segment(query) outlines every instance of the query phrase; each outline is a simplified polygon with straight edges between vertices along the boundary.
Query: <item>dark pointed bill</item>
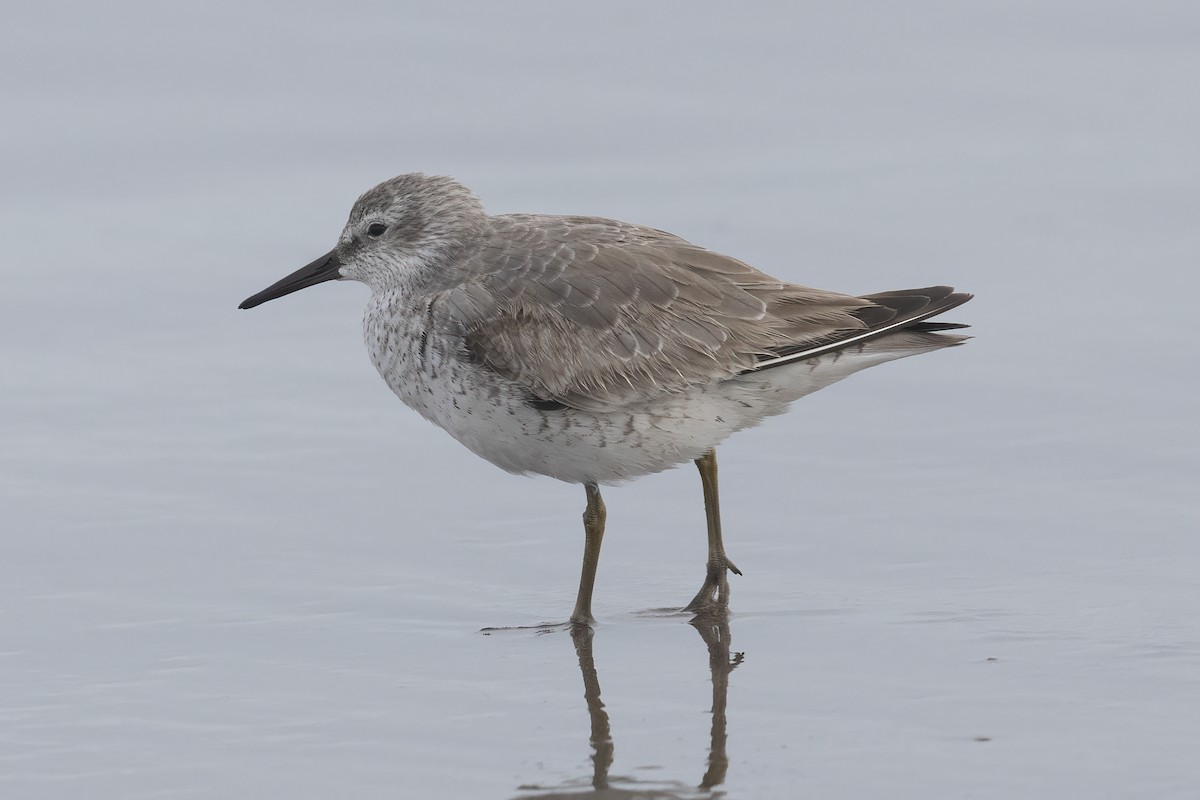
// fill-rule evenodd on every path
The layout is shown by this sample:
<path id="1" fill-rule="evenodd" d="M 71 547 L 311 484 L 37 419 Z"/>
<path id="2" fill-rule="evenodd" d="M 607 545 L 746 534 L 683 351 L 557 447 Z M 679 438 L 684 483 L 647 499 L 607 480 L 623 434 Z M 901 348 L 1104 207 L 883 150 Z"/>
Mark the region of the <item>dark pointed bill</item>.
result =
<path id="1" fill-rule="evenodd" d="M 239 305 L 239 309 L 248 309 L 307 287 L 323 282 L 340 278 L 339 270 L 340 264 L 335 250 L 324 255 L 258 293 L 246 299 Z"/>

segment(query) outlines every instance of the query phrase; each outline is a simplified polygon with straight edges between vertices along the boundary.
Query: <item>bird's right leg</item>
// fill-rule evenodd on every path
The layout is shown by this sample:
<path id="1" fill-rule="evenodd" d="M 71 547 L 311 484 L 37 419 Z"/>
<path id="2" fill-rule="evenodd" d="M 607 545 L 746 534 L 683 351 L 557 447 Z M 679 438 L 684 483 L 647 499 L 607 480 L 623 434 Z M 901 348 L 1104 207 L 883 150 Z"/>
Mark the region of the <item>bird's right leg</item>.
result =
<path id="1" fill-rule="evenodd" d="M 727 611 L 729 602 L 729 586 L 727 572 L 741 575 L 740 571 L 725 554 L 721 530 L 717 476 L 717 466 L 715 450 L 710 450 L 694 462 L 700 473 L 705 504 L 708 534 L 708 557 L 705 581 L 697 595 L 683 610 L 694 612 Z"/>

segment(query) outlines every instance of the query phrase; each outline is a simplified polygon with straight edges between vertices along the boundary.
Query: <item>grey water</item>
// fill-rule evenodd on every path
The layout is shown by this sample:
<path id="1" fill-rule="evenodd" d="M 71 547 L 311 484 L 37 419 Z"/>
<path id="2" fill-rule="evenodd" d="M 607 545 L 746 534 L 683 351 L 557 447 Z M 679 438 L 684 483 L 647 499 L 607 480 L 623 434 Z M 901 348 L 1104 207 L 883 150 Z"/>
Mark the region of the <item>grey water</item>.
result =
<path id="1" fill-rule="evenodd" d="M 0 568 L 0 796 L 7 798 L 637 797 L 824 798 L 1192 797 L 1200 777 L 1200 535 L 1195 297 L 1200 259 L 1200 15 L 1192 3 L 1032 2 L 808 5 L 383 3 L 27 4 L 6 10 L 0 38 Z M 593 638 L 479 630 L 565 618 L 572 604 L 582 542 L 580 487 L 502 474 L 403 407 L 373 372 L 359 338 L 364 286 L 329 283 L 245 313 L 238 301 L 332 247 L 353 199 L 376 181 L 410 170 L 454 174 L 495 211 L 601 214 L 660 227 L 799 283 L 856 294 L 948 282 L 977 295 L 952 318 L 973 325 L 969 345 L 875 368 L 799 402 L 791 413 L 731 439 L 720 451 L 726 543 L 738 567 L 727 630 L 654 610 L 686 603 L 703 578 L 704 516 L 697 476 L 687 467 L 610 491 Z"/>

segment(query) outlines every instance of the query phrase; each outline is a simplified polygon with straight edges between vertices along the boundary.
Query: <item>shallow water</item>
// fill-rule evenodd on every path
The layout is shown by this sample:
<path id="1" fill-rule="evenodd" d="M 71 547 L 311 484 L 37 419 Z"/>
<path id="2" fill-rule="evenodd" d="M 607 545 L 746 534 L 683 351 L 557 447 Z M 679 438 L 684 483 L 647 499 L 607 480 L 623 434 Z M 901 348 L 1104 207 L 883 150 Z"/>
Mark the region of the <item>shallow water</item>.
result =
<path id="1" fill-rule="evenodd" d="M 1200 109 L 1188 100 L 1200 75 L 1200 18 L 1190 4 L 1025 3 L 725 11 L 680 4 L 580 6 L 228 5 L 80 4 L 7 12 L 0 47 L 10 125 L 1 126 L 0 245 L 5 286 L 0 296 L 0 797 L 274 797 L 1191 797 L 1199 780 L 1200 684 L 1197 362 L 1192 345 L 1200 236 Z M 329 284 L 246 313 L 236 303 L 332 246 L 353 197 L 379 179 L 414 169 L 453 173 L 477 190 L 491 210 L 597 213 L 656 225 L 800 283 L 858 293 L 948 281 L 978 296 L 952 316 L 975 326 L 969 346 L 876 368 L 800 402 L 791 414 L 734 437 L 720 452 L 726 538 L 740 568 L 727 632 L 654 610 L 687 601 L 701 582 L 705 535 L 699 483 L 690 467 L 610 491 L 593 639 L 479 628 L 540 623 L 570 611 L 581 543 L 579 487 L 503 475 L 401 406 L 373 373 L 358 338 L 364 287 Z"/>

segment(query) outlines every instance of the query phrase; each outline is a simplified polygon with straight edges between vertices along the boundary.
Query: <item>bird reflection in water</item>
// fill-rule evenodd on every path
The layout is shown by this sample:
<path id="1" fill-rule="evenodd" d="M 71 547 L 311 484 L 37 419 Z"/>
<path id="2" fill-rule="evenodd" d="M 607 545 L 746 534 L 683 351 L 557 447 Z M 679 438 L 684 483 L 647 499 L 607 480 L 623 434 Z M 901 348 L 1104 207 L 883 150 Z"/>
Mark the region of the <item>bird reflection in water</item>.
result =
<path id="1" fill-rule="evenodd" d="M 601 699 L 601 690 L 593 652 L 593 630 L 588 626 L 574 626 L 571 631 L 584 686 L 584 696 L 589 714 L 593 769 L 590 784 L 583 778 L 572 780 L 558 787 L 522 786 L 518 800 L 523 798 L 545 800 L 588 797 L 598 800 L 680 800 L 697 797 L 697 790 L 710 790 L 725 782 L 729 762 L 727 754 L 727 702 L 730 673 L 743 661 L 744 653 L 731 653 L 728 617 L 720 613 L 711 615 L 699 615 L 689 623 L 697 630 L 707 646 L 712 684 L 712 712 L 709 750 L 706 769 L 698 785 L 664 781 L 642 781 L 624 776 L 610 778 L 609 771 L 614 759 L 614 743 L 608 714 Z"/>

